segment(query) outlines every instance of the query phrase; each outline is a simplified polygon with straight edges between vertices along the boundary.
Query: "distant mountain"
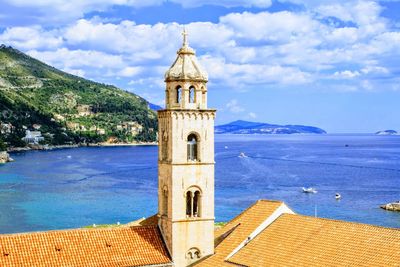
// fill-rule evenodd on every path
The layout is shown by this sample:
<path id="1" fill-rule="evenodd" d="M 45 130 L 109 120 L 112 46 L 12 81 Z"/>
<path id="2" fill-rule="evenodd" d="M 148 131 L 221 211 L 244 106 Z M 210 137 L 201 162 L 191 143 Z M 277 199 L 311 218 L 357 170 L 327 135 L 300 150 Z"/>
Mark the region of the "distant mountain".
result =
<path id="1" fill-rule="evenodd" d="M 379 131 L 374 134 L 378 135 L 397 135 L 398 133 L 397 131 L 393 130 L 386 130 L 382 131 Z"/>
<path id="2" fill-rule="evenodd" d="M 280 125 L 264 123 L 253 122 L 239 120 L 223 125 L 215 126 L 215 134 L 222 134 L 226 133 L 233 134 L 311 134 L 326 134 L 326 131 L 316 127 L 311 126 L 295 125 Z"/>
<path id="3" fill-rule="evenodd" d="M 39 130 L 44 139 L 41 143 L 56 145 L 76 143 L 155 141 L 157 129 L 157 116 L 153 109 L 159 108 L 138 96 L 111 85 L 107 85 L 95 82 L 66 73 L 37 60 L 11 47 L 0 45 L 0 145 L 15 146 L 22 146 L 26 145 L 22 140 L 26 130 L 35 131 L 36 136 Z"/>

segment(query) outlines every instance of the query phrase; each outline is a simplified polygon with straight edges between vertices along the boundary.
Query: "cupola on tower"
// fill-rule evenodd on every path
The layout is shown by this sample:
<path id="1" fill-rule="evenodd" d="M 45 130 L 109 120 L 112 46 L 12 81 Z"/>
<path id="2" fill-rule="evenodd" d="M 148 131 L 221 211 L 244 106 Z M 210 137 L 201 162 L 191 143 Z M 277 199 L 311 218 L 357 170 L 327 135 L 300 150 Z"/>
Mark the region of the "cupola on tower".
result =
<path id="1" fill-rule="evenodd" d="M 166 88 L 165 93 L 166 109 L 158 111 L 159 135 L 159 183 L 158 187 L 159 203 L 159 225 L 176 267 L 186 266 L 206 256 L 214 253 L 214 122 L 216 110 L 207 108 L 207 86 L 208 76 L 198 62 L 193 49 L 188 46 L 187 33 L 183 31 L 183 46 L 178 50 L 176 59 L 165 75 Z"/>

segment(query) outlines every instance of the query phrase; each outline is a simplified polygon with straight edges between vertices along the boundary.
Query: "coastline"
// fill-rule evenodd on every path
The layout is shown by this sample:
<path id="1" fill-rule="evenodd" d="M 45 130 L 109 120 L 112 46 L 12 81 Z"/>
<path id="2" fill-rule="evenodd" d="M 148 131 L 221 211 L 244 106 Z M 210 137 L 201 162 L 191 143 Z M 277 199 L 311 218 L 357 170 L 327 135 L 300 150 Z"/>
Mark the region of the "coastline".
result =
<path id="1" fill-rule="evenodd" d="M 12 153 L 28 151 L 37 150 L 51 150 L 66 149 L 84 147 L 109 147 L 130 146 L 145 146 L 158 145 L 158 142 L 139 142 L 135 143 L 84 143 L 80 144 L 62 145 L 48 146 L 50 145 L 33 145 L 26 147 L 16 147 L 7 149 L 7 153 Z"/>
<path id="2" fill-rule="evenodd" d="M 249 185 L 240 199 L 251 199 L 262 191 L 285 200 L 300 213 L 311 216 L 315 215 L 314 202 L 318 201 L 318 215 L 333 219 L 341 219 L 352 218 L 352 221 L 390 227 L 399 227 L 400 212 L 388 211 L 379 208 L 380 205 L 399 200 L 398 191 L 392 189 L 398 185 L 398 170 L 380 170 L 390 165 L 397 169 L 400 160 L 396 157 L 400 148 L 400 138 L 369 135 L 339 135 L 329 134 L 314 136 L 287 136 L 291 138 L 253 138 L 249 136 L 219 135 L 220 140 L 215 146 L 216 153 L 219 157 L 216 171 L 219 181 L 216 191 L 220 190 L 220 199 L 215 203 L 220 210 L 216 217 L 216 221 L 228 221 L 235 216 L 238 209 L 246 209 L 246 201 L 234 201 L 236 209 L 227 208 L 233 201 L 222 198 L 237 193 L 237 183 L 231 179 L 239 172 L 247 172 Z M 140 214 L 140 210 L 151 210 L 155 208 L 154 199 L 149 192 L 157 192 L 157 184 L 146 182 L 156 175 L 157 148 L 145 146 L 136 154 L 134 147 L 126 146 L 126 148 L 92 148 L 71 150 L 56 150 L 48 153 L 20 152 L 27 155 L 10 154 L 17 161 L 0 166 L 0 179 L 5 185 L 5 176 L 8 182 L 2 193 L 9 196 L 10 209 L 16 205 L 23 207 L 26 213 L 34 214 L 43 228 L 27 228 L 14 212 L 10 215 L 15 224 L 5 226 L 22 231 L 72 227 L 76 228 L 88 225 L 120 222 L 122 224 L 140 216 L 150 216 L 151 214 Z M 276 160 L 288 158 L 306 157 L 312 154 L 322 155 L 318 162 L 336 162 L 341 165 L 324 165 L 312 163 Z M 89 219 L 80 217 L 89 202 L 93 209 L 103 209 L 107 204 L 111 207 L 105 212 L 94 213 Z M 315 186 L 320 192 L 314 195 L 305 195 L 298 190 L 310 182 L 310 176 L 314 180 L 309 186 Z M 250 156 L 256 154 L 266 158 L 250 159 L 236 157 L 243 151 Z M 66 220 L 56 215 L 63 213 L 66 208 L 74 219 Z M 52 217 L 40 216 L 42 208 L 53 210 Z M 27 195 L 35 205 L 25 205 L 20 196 Z M 359 190 L 350 190 L 349 185 L 362 180 Z M 328 179 L 317 174 L 329 170 L 333 179 Z M 87 160 L 76 160 L 75 153 L 92 157 Z M 336 201 L 334 197 L 337 190 L 342 196 L 342 201 Z M 127 182 L 126 189 L 119 189 L 119 182 Z M 371 147 L 375 153 L 365 153 L 365 148 Z M 111 157 L 117 152 L 118 159 L 104 157 L 104 153 Z M 345 152 L 349 156 L 344 160 L 339 152 Z M 68 189 L 55 192 L 55 186 Z M 257 172 L 248 172 L 252 167 L 257 167 Z M 384 173 L 385 183 L 382 182 L 380 173 Z M 72 165 L 78 172 L 69 172 Z M 343 144 L 350 144 L 350 149 L 345 148 Z M 122 190 L 120 194 L 115 195 L 115 190 Z M 363 164 L 359 164 L 359 158 L 363 158 Z M 48 198 L 58 200 L 49 203 Z M 370 196 L 366 196 L 364 192 L 371 192 Z M 72 155 L 72 159 L 68 159 L 67 155 Z M 228 193 L 221 194 L 221 189 Z M 0 223 L 0 227 L 5 228 L 4 224 Z M 114 181 L 118 182 L 108 188 Z M 78 198 L 84 201 L 77 203 Z M 275 178 L 269 179 L 268 174 Z M 73 194 L 74 200 L 68 195 Z M 375 184 L 381 184 L 378 189 Z"/>

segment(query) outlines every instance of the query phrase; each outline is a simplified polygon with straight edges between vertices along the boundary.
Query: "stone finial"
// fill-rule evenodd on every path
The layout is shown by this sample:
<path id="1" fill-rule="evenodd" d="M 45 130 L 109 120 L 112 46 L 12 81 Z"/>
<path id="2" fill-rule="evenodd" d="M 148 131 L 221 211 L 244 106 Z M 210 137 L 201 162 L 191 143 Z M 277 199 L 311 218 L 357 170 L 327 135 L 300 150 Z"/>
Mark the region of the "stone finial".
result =
<path id="1" fill-rule="evenodd" d="M 184 26 L 182 34 L 183 38 L 183 47 L 188 47 L 188 42 L 187 38 L 188 34 L 185 27 Z"/>
<path id="2" fill-rule="evenodd" d="M 208 82 L 208 75 L 203 69 L 200 65 L 195 55 L 195 51 L 189 46 L 187 35 L 189 35 L 184 27 L 182 33 L 183 39 L 183 45 L 177 52 L 178 55 L 177 58 L 172 65 L 165 74 L 165 81 L 190 80 L 195 81 L 199 81 Z"/>

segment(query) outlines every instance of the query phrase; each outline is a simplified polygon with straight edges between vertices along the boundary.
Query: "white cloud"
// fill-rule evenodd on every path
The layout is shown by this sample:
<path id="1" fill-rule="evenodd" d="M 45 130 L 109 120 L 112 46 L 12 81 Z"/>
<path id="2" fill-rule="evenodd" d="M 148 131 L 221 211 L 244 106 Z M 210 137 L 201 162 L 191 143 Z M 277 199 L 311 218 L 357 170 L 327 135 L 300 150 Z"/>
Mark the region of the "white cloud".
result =
<path id="1" fill-rule="evenodd" d="M 265 8 L 271 6 L 271 0 L 222 0 L 218 1 L 208 0 L 135 0 L 87 0 L 83 1 L 79 0 L 71 0 L 67 1 L 63 0 L 37 0 L 33 1 L 25 0 L 4 0 L 9 4 L 18 7 L 26 7 L 47 8 L 64 12 L 80 12 L 84 13 L 86 12 L 103 10 L 107 8 L 115 5 L 131 7 L 138 7 L 155 6 L 160 5 L 165 2 L 173 2 L 181 5 L 184 7 L 196 7 L 206 5 L 210 5 L 230 7 L 236 7 L 240 6 L 245 7 L 256 7 Z"/>
<path id="2" fill-rule="evenodd" d="M 43 23 L 54 22 L 68 22 L 82 17 L 89 12 L 106 10 L 115 5 L 135 7 L 154 6 L 162 4 L 163 0 L 87 0 L 67 0 L 69 1 L 61 0 L 36 0 L 32 1 L 28 0 L 3 0 L 8 4 L 14 7 L 21 8 L 32 8 L 36 12 L 42 15 L 35 18 Z"/>
<path id="3" fill-rule="evenodd" d="M 251 85 L 259 85 L 272 83 L 293 84 L 301 84 L 310 82 L 310 75 L 295 68 L 289 67 L 283 67 L 279 65 L 243 64 L 228 63 L 224 58 L 220 57 L 203 56 L 200 60 L 209 73 L 213 73 L 211 79 L 226 85 L 232 88 L 242 90 Z"/>
<path id="4" fill-rule="evenodd" d="M 210 74 L 210 84 L 241 90 L 274 86 L 287 86 L 317 83 L 337 82 L 341 79 L 360 83 L 365 79 L 371 80 L 383 77 L 393 79 L 391 75 L 398 66 L 396 59 L 400 59 L 400 32 L 389 28 L 385 20 L 380 16 L 381 8 L 373 1 L 359 1 L 343 2 L 325 1 L 321 4 L 316 1 L 306 1 L 306 6 L 311 6 L 308 10 L 296 13 L 289 11 L 253 13 L 249 12 L 228 14 L 221 17 L 218 23 L 206 22 L 195 22 L 185 25 L 189 32 L 189 42 L 198 52 L 199 59 Z M 144 88 L 158 88 L 162 95 L 163 75 L 176 56 L 176 51 L 181 44 L 181 31 L 183 26 L 176 23 L 139 24 L 127 20 L 119 22 L 103 21 L 99 18 L 93 19 L 80 19 L 66 26 L 55 28 L 45 28 L 37 26 L 7 28 L 0 36 L 0 41 L 15 46 L 52 65 L 70 72 L 100 80 L 115 77 L 128 80 L 136 80 L 128 85 Z M 325 23 L 320 19 L 327 16 L 334 16 L 347 21 L 353 21 L 355 25 L 342 27 Z M 135 5 L 135 1 L 121 0 L 112 0 L 110 4 Z M 91 1 L 81 5 L 99 4 L 99 8 L 107 4 L 103 1 Z M 248 5 L 268 4 L 267 1 L 250 1 Z M 45 5 L 51 1 L 39 0 L 31 5 Z M 226 5 L 240 2 L 234 0 L 220 3 Z M 194 5 L 201 2 L 195 0 L 187 4 Z M 21 5 L 25 2 L 20 0 Z"/>
<path id="5" fill-rule="evenodd" d="M 159 89 L 165 87 L 164 79 L 163 81 L 162 76 L 146 76 L 143 78 L 137 78 L 129 81 L 128 84 L 131 88 L 135 88 L 143 90 L 148 90 L 146 91 L 149 95 L 150 93 L 148 92 L 153 92 L 150 94 L 154 94 L 154 92 L 158 92 L 163 91 Z M 164 99 L 164 94 L 161 93 L 157 95 L 160 99 Z"/>
<path id="6" fill-rule="evenodd" d="M 186 28 L 189 33 L 189 43 L 195 44 L 196 48 L 205 48 L 210 49 L 229 47 L 233 47 L 237 44 L 234 39 L 236 34 L 234 30 L 230 28 L 223 24 L 216 24 L 209 22 L 194 22 L 187 25 Z M 205 38 L 205 33 L 207 33 L 207 38 Z M 173 30 L 177 30 L 175 27 Z"/>
<path id="7" fill-rule="evenodd" d="M 185 7 L 196 7 L 204 5 L 216 5 L 228 7 L 235 7 L 239 6 L 246 7 L 255 7 L 266 8 L 270 6 L 271 6 L 272 2 L 271 0 L 221 0 L 217 1 L 213 0 L 169 0 L 172 2 L 178 3 Z"/>
<path id="8" fill-rule="evenodd" d="M 25 50 L 36 49 L 53 49 L 59 47 L 63 42 L 62 38 L 59 34 L 57 30 L 53 30 L 47 31 L 37 26 L 31 27 L 19 27 L 7 28 L 0 36 L 0 43 L 4 43 L 10 45 L 18 47 Z"/>
<path id="9" fill-rule="evenodd" d="M 249 112 L 251 113 L 248 113 L 249 118 L 253 119 L 257 118 L 257 115 L 253 112 Z"/>
<path id="10" fill-rule="evenodd" d="M 300 37 L 306 33 L 312 33 L 315 28 L 319 26 L 318 22 L 312 20 L 311 17 L 305 14 L 297 14 L 286 11 L 279 12 L 273 13 L 268 12 L 252 13 L 248 12 L 240 13 L 232 13 L 222 17 L 220 19 L 221 24 L 233 29 L 236 37 L 241 38 L 255 40 L 266 40 L 278 43 L 286 42 Z"/>
<path id="11" fill-rule="evenodd" d="M 331 31 L 330 34 L 326 35 L 326 41 L 335 46 L 340 45 L 352 44 L 359 40 L 358 31 L 358 29 L 354 27 L 344 27 L 342 28 L 336 28 Z"/>
<path id="12" fill-rule="evenodd" d="M 127 77 L 132 77 L 136 76 L 140 73 L 141 73 L 143 69 L 140 67 L 133 67 L 130 66 L 123 68 L 119 73 L 120 76 Z"/>
<path id="13" fill-rule="evenodd" d="M 238 99 L 233 99 L 229 101 L 226 105 L 226 107 L 230 112 L 235 113 L 240 113 L 244 111 L 245 111 L 245 109 L 239 105 L 238 101 L 236 100 Z"/>
<path id="14" fill-rule="evenodd" d="M 380 15 L 382 8 L 377 2 L 373 1 L 347 1 L 349 2 L 330 4 L 322 4 L 315 9 L 319 14 L 325 17 L 335 17 L 343 21 L 347 21 L 355 23 L 358 27 L 359 30 L 358 33 L 360 36 L 367 37 L 372 34 L 376 34 L 380 33 L 385 30 L 386 24 L 386 19 L 383 19 Z"/>
<path id="15" fill-rule="evenodd" d="M 46 62 L 50 62 L 55 65 L 63 65 L 67 67 L 80 67 L 84 66 L 100 68 L 117 68 L 123 66 L 125 64 L 121 57 L 117 55 L 110 55 L 100 52 L 96 51 L 84 50 L 69 50 L 65 48 L 62 48 L 55 51 L 43 52 L 39 52 L 34 50 L 27 53 L 30 55 Z"/>
<path id="16" fill-rule="evenodd" d="M 346 70 L 344 71 L 338 71 L 334 73 L 334 76 L 340 78 L 349 79 L 354 78 L 361 75 L 360 74 L 358 71 L 354 71 Z"/>
<path id="17" fill-rule="evenodd" d="M 362 73 L 367 74 L 372 74 L 370 73 L 379 74 L 388 74 L 389 72 L 387 68 L 379 66 L 365 66 L 361 71 Z"/>
<path id="18" fill-rule="evenodd" d="M 160 23 L 153 25 L 147 25 L 141 24 L 137 25 L 131 21 L 123 21 L 117 24 L 109 23 L 103 23 L 98 21 L 81 19 L 71 26 L 66 29 L 65 33 L 65 37 L 67 44 L 74 45 L 78 45 L 87 49 L 98 49 L 110 53 L 130 54 L 129 59 L 136 62 L 151 60 L 159 60 L 166 57 L 164 55 L 173 55 L 179 44 L 180 34 L 182 27 L 175 23 L 167 24 Z"/>
<path id="19" fill-rule="evenodd" d="M 222 6 L 227 7 L 251 7 L 266 8 L 272 5 L 271 0 L 221 0 L 217 1 L 211 0 L 67 0 L 69 1 L 61 0 L 2 0 L 8 5 L 14 7 L 13 11 L 18 12 L 18 7 L 22 11 L 20 15 L 36 21 L 41 24 L 47 24 L 52 25 L 55 23 L 68 23 L 77 19 L 82 18 L 89 13 L 99 11 L 106 11 L 116 6 L 131 8 L 138 8 L 156 6 L 162 5 L 163 3 L 172 2 L 180 5 L 186 8 L 198 7 L 206 5 Z M 33 14 L 28 16 L 23 12 L 27 9 L 31 9 Z M 2 14 L 0 9 L 0 17 L 10 15 L 6 13 Z"/>

